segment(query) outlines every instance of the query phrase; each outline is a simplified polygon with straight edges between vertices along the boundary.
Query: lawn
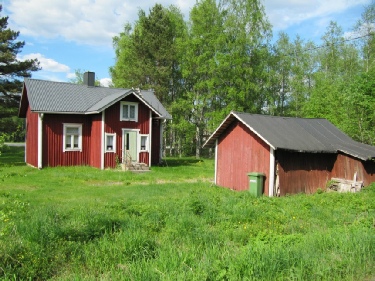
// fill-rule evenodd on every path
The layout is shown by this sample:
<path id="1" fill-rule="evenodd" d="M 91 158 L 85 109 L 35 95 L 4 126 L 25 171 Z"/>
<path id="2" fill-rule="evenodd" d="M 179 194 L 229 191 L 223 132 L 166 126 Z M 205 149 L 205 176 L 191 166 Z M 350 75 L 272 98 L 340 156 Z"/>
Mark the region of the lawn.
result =
<path id="1" fill-rule="evenodd" d="M 362 192 L 342 194 L 325 192 L 308 195 L 302 194 L 280 198 L 253 197 L 247 192 L 236 192 L 213 185 L 213 159 L 196 160 L 192 158 L 168 159 L 163 167 L 153 167 L 149 173 L 137 174 L 115 170 L 100 170 L 88 167 L 62 167 L 39 170 L 22 165 L 23 155 L 19 148 L 12 148 L 0 155 L 0 279 L 9 280 L 206 280 L 373 280 L 375 276 L 375 185 L 365 188 Z"/>

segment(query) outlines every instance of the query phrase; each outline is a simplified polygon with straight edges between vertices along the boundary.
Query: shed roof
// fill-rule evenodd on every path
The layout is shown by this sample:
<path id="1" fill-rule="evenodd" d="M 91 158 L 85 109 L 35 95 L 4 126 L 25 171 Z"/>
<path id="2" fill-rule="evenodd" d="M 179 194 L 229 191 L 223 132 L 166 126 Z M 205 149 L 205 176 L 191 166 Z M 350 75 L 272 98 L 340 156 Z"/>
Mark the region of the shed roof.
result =
<path id="1" fill-rule="evenodd" d="M 367 160 L 375 157 L 375 147 L 361 143 L 355 141 L 341 131 L 326 119 L 318 119 L 282 117 L 235 112 L 231 112 L 216 130 L 209 138 L 204 145 L 204 147 L 212 147 L 217 139 L 233 121 L 238 120 L 245 125 L 271 147 L 276 150 L 281 149 L 301 152 L 320 153 L 334 153 L 341 152 L 363 160 Z"/>
<path id="2" fill-rule="evenodd" d="M 171 119 L 171 116 L 156 97 L 152 91 L 136 91 L 132 89 L 113 88 L 101 87 L 95 87 L 62 82 L 56 82 L 34 79 L 25 78 L 24 85 L 20 106 L 19 116 L 24 117 L 26 113 L 24 104 L 28 101 L 30 105 L 31 111 L 36 112 L 66 114 L 91 114 L 100 112 L 127 96 L 132 94 L 142 101 L 162 119 Z"/>

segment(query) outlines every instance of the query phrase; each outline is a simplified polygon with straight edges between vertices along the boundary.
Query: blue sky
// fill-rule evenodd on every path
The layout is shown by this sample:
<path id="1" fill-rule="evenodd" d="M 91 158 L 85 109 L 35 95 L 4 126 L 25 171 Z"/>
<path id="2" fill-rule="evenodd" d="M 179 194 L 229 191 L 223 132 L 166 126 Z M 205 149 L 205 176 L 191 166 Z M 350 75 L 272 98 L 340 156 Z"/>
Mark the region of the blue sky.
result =
<path id="1" fill-rule="evenodd" d="M 115 56 L 112 44 L 112 38 L 121 32 L 125 23 L 133 23 L 137 18 L 138 10 L 142 9 L 147 12 L 157 3 L 167 6 L 172 4 L 178 6 L 187 20 L 191 9 L 197 0 L 161 0 L 157 2 L 146 0 L 133 1 L 129 0 L 0 0 L 3 7 L 2 16 L 9 16 L 9 27 L 21 33 L 19 39 L 27 43 L 19 55 L 19 59 L 36 58 L 41 62 L 42 70 L 33 73 L 33 78 L 57 81 L 68 81 L 74 77 L 74 71 L 78 69 L 93 71 L 105 87 L 110 81 L 109 67 L 115 64 Z M 273 26 L 274 35 L 281 31 L 288 33 L 293 39 L 298 33 L 302 39 L 315 41 L 318 45 L 330 21 L 335 21 L 342 27 L 344 32 L 349 33 L 356 22 L 360 19 L 365 7 L 370 4 L 372 0 L 337 0 L 333 1 L 321 0 L 263 0 L 263 4 L 268 18 Z"/>

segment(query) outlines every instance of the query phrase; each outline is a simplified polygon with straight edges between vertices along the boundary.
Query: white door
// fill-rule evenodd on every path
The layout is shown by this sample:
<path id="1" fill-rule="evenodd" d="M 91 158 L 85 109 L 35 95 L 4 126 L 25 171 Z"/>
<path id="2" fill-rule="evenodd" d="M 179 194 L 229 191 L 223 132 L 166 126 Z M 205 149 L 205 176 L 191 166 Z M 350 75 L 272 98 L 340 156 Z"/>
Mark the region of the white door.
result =
<path id="1" fill-rule="evenodd" d="M 127 130 L 123 130 L 123 150 L 124 156 L 128 157 L 129 155 L 131 158 L 132 162 L 137 162 L 138 160 L 137 141 L 138 133 L 137 131 Z"/>

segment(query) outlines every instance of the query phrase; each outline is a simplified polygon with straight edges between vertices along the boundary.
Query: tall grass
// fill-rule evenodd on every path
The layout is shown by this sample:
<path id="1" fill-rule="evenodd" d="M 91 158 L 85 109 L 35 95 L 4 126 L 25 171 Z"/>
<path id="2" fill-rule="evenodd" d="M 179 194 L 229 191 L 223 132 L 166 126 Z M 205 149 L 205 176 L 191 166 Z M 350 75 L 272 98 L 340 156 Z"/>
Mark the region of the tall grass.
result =
<path id="1" fill-rule="evenodd" d="M 0 278 L 7 280 L 233 280 L 370 280 L 375 277 L 375 184 L 356 194 L 327 193 L 308 195 L 303 194 L 281 198 L 253 197 L 246 192 L 236 192 L 213 186 L 211 182 L 213 164 L 212 160 L 197 160 L 185 158 L 180 165 L 178 159 L 171 159 L 168 167 L 158 167 L 146 174 L 130 174 L 112 170 L 101 171 L 87 167 L 54 168 L 40 170 L 19 166 L 1 166 L 0 172 Z"/>

